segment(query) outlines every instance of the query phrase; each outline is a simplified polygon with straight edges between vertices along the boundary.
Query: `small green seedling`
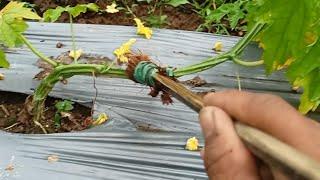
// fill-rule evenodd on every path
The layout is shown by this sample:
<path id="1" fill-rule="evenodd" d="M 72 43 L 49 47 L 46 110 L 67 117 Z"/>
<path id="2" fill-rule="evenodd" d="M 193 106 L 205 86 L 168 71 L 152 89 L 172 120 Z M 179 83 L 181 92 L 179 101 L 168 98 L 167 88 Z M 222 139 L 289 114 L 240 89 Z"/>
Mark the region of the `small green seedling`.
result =
<path id="1" fill-rule="evenodd" d="M 71 111 L 71 109 L 72 111 L 74 107 L 73 104 L 75 103 L 68 100 L 63 100 L 65 101 L 58 101 L 55 105 L 55 107 L 57 110 L 55 114 L 54 121 L 55 126 L 59 128 L 61 125 L 61 116 L 62 118 L 61 114 L 62 112 L 66 113 Z"/>
<path id="2" fill-rule="evenodd" d="M 150 27 L 159 28 L 163 27 L 163 26 L 168 24 L 167 19 L 167 15 L 151 15 L 147 17 L 146 20 L 147 22 Z"/>

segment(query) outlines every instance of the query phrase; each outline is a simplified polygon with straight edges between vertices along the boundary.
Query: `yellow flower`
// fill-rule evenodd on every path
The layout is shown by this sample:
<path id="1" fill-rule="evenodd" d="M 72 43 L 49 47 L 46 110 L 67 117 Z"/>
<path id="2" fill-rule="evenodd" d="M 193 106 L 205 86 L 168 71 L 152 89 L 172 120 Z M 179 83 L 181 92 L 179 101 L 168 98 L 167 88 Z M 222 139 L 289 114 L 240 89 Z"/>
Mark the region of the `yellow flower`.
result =
<path id="1" fill-rule="evenodd" d="M 222 51 L 223 46 L 222 42 L 217 42 L 214 44 L 214 48 L 212 48 L 216 51 Z"/>
<path id="2" fill-rule="evenodd" d="M 106 10 L 106 12 L 111 13 L 116 13 L 120 11 L 116 8 L 117 5 L 114 1 L 111 5 L 107 5 Z"/>
<path id="3" fill-rule="evenodd" d="M 130 39 L 129 41 L 121 45 L 118 49 L 114 50 L 114 53 L 119 61 L 125 63 L 129 62 L 128 61 L 128 58 L 125 56 L 132 51 L 130 50 L 132 45 L 136 42 L 136 39 Z"/>
<path id="4" fill-rule="evenodd" d="M 96 120 L 91 124 L 95 126 L 98 125 L 99 125 L 103 123 L 108 120 L 108 116 L 104 113 L 101 113 L 97 119 L 98 120 Z"/>
<path id="5" fill-rule="evenodd" d="M 81 49 L 74 51 L 75 50 L 71 50 L 69 53 L 69 57 L 71 57 L 75 59 L 73 60 L 78 60 L 82 54 L 83 53 L 82 49 Z"/>
<path id="6" fill-rule="evenodd" d="M 141 35 L 145 35 L 146 38 L 149 39 L 151 38 L 153 32 L 152 29 L 148 28 L 150 27 L 145 27 L 143 23 L 140 19 L 136 18 L 134 18 L 135 23 L 136 21 L 137 27 L 137 34 Z"/>
<path id="7" fill-rule="evenodd" d="M 193 138 L 189 138 L 187 141 L 185 149 L 186 148 L 188 150 L 193 151 L 197 151 L 198 149 L 198 147 L 199 143 L 197 138 L 195 137 L 191 137 Z"/>

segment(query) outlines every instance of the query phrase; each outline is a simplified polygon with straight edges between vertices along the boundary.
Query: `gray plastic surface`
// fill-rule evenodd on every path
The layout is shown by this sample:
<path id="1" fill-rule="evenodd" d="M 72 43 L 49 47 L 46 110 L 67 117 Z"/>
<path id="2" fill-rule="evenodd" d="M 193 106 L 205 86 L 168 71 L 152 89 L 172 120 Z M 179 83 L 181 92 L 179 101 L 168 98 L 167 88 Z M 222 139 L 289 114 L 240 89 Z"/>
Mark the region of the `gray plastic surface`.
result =
<path id="1" fill-rule="evenodd" d="M 175 100 L 173 105 L 163 106 L 159 99 L 148 96 L 149 88 L 127 80 L 112 78 L 97 78 L 96 83 L 98 90 L 96 113 L 106 112 L 111 118 L 108 122 L 98 127 L 87 130 L 83 132 L 47 135 L 22 135 L 0 132 L 0 179 L 44 179 L 48 180 L 63 179 L 207 179 L 199 153 L 183 150 L 187 138 L 194 136 L 198 137 L 203 145 L 201 132 L 196 113 L 185 105 Z M 240 38 L 234 37 L 216 36 L 211 34 L 194 32 L 158 29 L 154 30 L 154 35 L 150 41 L 136 35 L 134 27 L 94 25 L 75 24 L 77 46 L 87 53 L 100 54 L 113 58 L 112 51 L 130 38 L 138 38 L 134 48 L 152 56 L 154 60 L 166 65 L 181 67 L 200 61 L 208 57 L 216 55 L 211 49 L 216 40 L 223 42 L 225 51 L 231 48 Z M 205 86 L 191 89 L 197 91 L 220 90 L 230 88 L 237 88 L 238 84 L 236 76 L 240 76 L 242 89 L 275 94 L 280 95 L 294 105 L 298 104 L 299 95 L 291 91 L 290 87 L 281 72 L 275 73 L 268 77 L 264 76 L 264 71 L 263 67 L 249 68 L 243 67 L 230 63 L 223 63 L 215 68 L 198 74 L 208 82 Z M 31 94 L 39 81 L 31 79 L 40 70 L 34 65 L 37 59 L 30 51 L 23 47 L 9 50 L 8 57 L 12 66 L 10 70 L 0 69 L 5 76 L 5 80 L 0 81 L 0 90 L 26 93 Z M 68 24 L 29 23 L 30 27 L 26 35 L 40 51 L 49 56 L 54 56 L 71 49 L 71 45 Z M 84 76 L 78 76 L 70 79 L 68 85 L 58 84 L 50 95 L 73 100 L 85 104 L 90 105 L 95 93 L 92 77 Z M 251 59 L 259 57 L 259 49 L 252 44 L 245 52 L 245 58 Z M 47 159 L 52 153 L 60 157 L 59 162 L 49 163 Z M 140 132 L 138 127 L 148 127 L 160 132 Z M 14 170 L 10 172 L 4 170 L 11 160 L 14 166 Z M 60 49 L 56 48 L 57 42 L 61 42 L 67 46 Z M 312 118 L 319 119 L 320 115 L 315 113 L 311 113 Z M 182 80 L 191 79 L 193 75 L 182 78 Z"/>

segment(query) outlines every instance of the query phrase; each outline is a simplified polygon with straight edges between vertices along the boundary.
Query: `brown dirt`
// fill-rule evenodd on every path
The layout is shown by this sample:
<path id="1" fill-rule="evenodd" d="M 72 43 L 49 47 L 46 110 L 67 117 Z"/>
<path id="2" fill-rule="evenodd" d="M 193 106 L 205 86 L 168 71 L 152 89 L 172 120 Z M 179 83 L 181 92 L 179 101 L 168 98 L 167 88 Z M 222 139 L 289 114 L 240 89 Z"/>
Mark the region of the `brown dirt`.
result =
<path id="1" fill-rule="evenodd" d="M 194 12 L 188 6 L 188 5 L 176 8 L 166 5 L 162 5 L 161 8 L 157 8 L 157 10 L 152 14 L 157 15 L 167 15 L 168 24 L 163 26 L 163 28 L 173 29 L 190 30 L 195 31 L 202 22 L 202 19 Z M 123 10 L 118 13 L 113 14 L 105 13 L 100 13 L 88 12 L 77 17 L 74 21 L 77 23 L 94 24 L 131 25 L 135 25 L 132 15 L 125 13 L 124 9 Z M 37 6 L 35 8 L 41 16 L 45 10 L 59 6 L 65 6 L 69 5 L 73 6 L 77 4 L 91 3 L 95 3 L 104 9 L 108 5 L 109 5 L 114 1 L 106 0 L 49 0 L 31 0 L 29 1 Z M 143 19 L 148 16 L 148 10 L 153 7 L 147 4 L 139 3 L 139 6 L 134 6 L 132 9 L 133 13 L 138 17 Z M 69 22 L 69 18 L 67 14 L 63 14 L 57 22 Z M 125 6 L 120 2 L 116 2 L 122 7 Z M 132 2 L 128 1 L 128 4 L 132 4 Z"/>
<path id="2" fill-rule="evenodd" d="M 197 76 L 191 79 L 186 81 L 182 81 L 181 83 L 182 83 L 189 86 L 194 87 L 200 87 L 208 83 L 203 79 L 199 77 L 201 76 Z"/>
<path id="3" fill-rule="evenodd" d="M 10 132 L 19 133 L 35 134 L 36 133 L 43 133 L 41 129 L 36 126 L 28 126 L 18 121 L 19 115 L 24 106 L 25 100 L 27 97 L 27 95 L 18 93 L 8 92 L 0 92 L 0 129 Z M 54 106 L 59 99 L 49 97 L 46 102 L 46 107 L 45 111 L 44 116 L 40 122 L 45 128 L 49 133 L 55 133 L 75 131 L 80 131 L 89 128 L 92 122 L 91 115 L 91 109 L 76 103 L 74 105 L 74 109 L 70 113 L 70 117 L 74 118 L 68 118 L 66 117 L 61 119 L 61 127 L 59 128 L 55 127 L 54 122 L 54 117 L 56 110 Z"/>

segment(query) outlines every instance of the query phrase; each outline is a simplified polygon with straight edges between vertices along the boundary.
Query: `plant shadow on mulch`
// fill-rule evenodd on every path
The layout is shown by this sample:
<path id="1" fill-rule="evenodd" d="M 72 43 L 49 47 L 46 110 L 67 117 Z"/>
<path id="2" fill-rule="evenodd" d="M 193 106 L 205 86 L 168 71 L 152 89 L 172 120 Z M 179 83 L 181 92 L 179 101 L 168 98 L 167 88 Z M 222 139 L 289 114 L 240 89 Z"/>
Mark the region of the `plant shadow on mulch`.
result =
<path id="1" fill-rule="evenodd" d="M 24 107 L 25 101 L 28 95 L 20 93 L 0 91 L 0 130 L 16 133 L 37 134 L 43 133 L 41 129 L 37 126 L 33 125 L 27 125 L 19 121 L 19 114 Z M 67 117 L 61 118 L 61 126 L 57 128 L 54 124 L 54 118 L 56 111 L 55 107 L 55 103 L 61 100 L 57 98 L 48 97 L 46 101 L 45 108 L 44 116 L 40 122 L 44 126 L 48 133 L 56 133 L 76 131 L 80 131 L 89 128 L 92 122 L 91 115 L 91 109 L 77 103 L 73 103 L 74 109 L 68 114 L 73 118 Z M 30 118 L 30 122 L 32 121 Z"/>

